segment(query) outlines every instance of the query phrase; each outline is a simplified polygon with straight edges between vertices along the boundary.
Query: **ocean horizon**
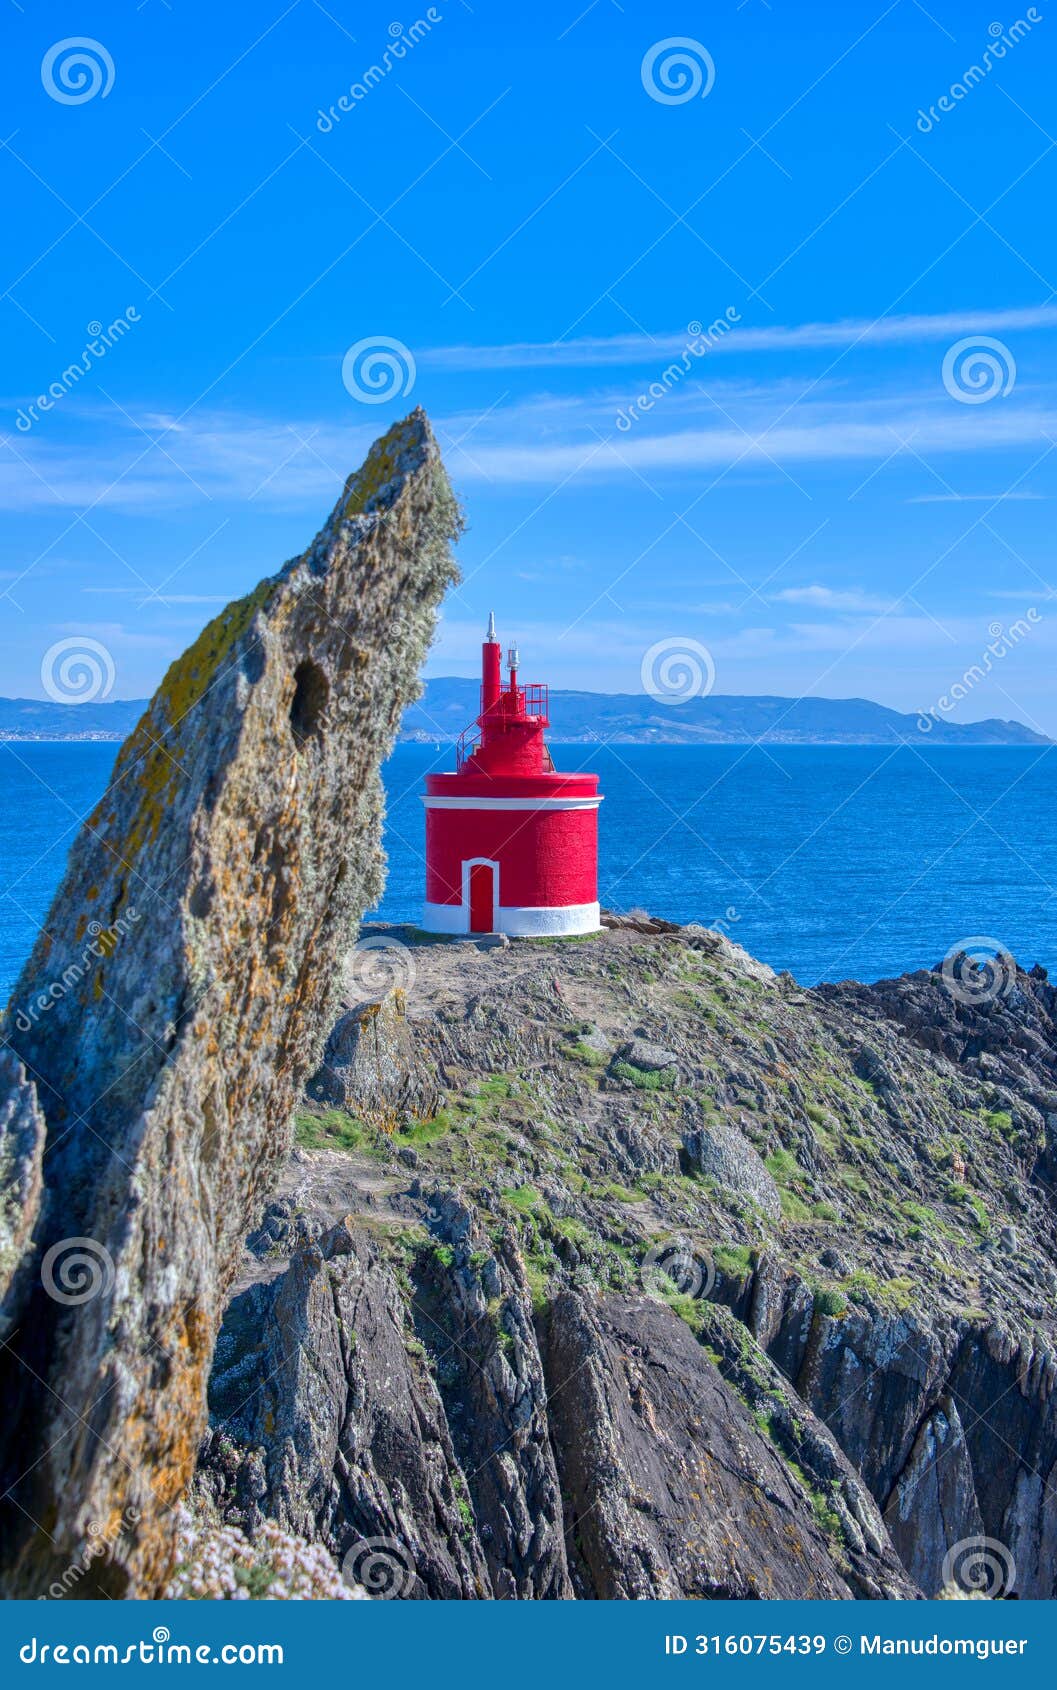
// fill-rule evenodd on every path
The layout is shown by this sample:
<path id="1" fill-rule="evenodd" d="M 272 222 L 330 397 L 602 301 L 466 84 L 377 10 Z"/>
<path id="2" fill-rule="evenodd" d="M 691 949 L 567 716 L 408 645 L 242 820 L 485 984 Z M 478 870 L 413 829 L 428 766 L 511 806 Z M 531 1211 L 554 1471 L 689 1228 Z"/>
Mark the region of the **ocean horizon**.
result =
<path id="1" fill-rule="evenodd" d="M 1057 967 L 1057 847 L 1052 832 L 1054 747 L 694 746 L 558 746 L 560 768 L 593 770 L 601 776 L 599 895 L 604 908 L 717 927 L 759 959 L 807 984 L 850 978 L 869 981 L 935 965 L 953 946 L 984 937 L 1007 948 L 1023 966 Z M 44 919 L 78 826 L 104 792 L 118 747 L 109 742 L 0 743 L 0 997 L 7 998 Z M 420 799 L 425 773 L 451 767 L 451 748 L 401 744 L 385 763 L 387 881 L 384 896 L 371 918 L 415 924 L 419 919 L 424 877 L 424 811 Z"/>

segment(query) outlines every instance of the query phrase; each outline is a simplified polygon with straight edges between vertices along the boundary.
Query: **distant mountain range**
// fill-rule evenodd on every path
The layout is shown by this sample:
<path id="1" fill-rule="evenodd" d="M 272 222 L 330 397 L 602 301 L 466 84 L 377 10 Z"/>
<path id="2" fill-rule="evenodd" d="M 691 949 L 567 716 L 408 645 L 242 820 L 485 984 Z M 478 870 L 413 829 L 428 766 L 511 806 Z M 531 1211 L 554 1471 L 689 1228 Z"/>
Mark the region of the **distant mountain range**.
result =
<path id="1" fill-rule="evenodd" d="M 963 725 L 933 719 L 930 732 L 922 732 L 917 715 L 903 714 L 867 700 L 724 695 L 696 698 L 679 705 L 663 705 L 646 695 L 551 690 L 551 737 L 555 742 L 691 744 L 764 742 L 778 744 L 889 744 L 900 743 L 1041 745 L 1053 742 L 1018 722 L 993 719 Z M 123 740 L 146 708 L 146 699 L 68 705 L 36 700 L 0 698 L 0 740 Z M 399 738 L 404 742 L 441 743 L 455 740 L 476 715 L 479 705 L 479 683 L 467 678 L 443 677 L 427 681 L 422 699 L 406 711 Z"/>

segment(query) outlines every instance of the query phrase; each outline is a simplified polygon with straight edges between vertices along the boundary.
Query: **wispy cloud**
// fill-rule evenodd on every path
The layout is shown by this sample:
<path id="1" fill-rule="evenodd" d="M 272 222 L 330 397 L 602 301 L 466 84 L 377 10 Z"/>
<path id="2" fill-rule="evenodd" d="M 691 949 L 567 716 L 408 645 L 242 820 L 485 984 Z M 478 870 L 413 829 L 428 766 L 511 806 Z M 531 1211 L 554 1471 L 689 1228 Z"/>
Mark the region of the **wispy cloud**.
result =
<path id="1" fill-rule="evenodd" d="M 922 390 L 899 393 L 833 389 L 815 382 L 808 392 L 784 379 L 768 383 L 711 383 L 709 389 L 671 395 L 660 410 L 631 433 L 617 430 L 612 396 L 531 394 L 475 415 L 464 410 L 437 414 L 434 422 L 449 468 L 458 482 L 507 489 L 522 486 L 579 486 L 671 474 L 775 471 L 775 466 L 925 459 L 947 454 L 985 454 L 1027 448 L 1036 453 L 1057 436 L 1057 401 L 1050 393 L 1017 394 L 980 408 L 957 405 L 936 382 Z M 374 438 L 378 423 L 356 414 L 291 422 L 239 412 L 193 412 L 145 449 L 140 424 L 161 428 L 165 420 L 146 411 L 126 421 L 109 416 L 105 435 L 91 416 L 92 443 L 83 445 L 83 424 L 0 447 L 0 509 L 105 506 L 144 510 L 228 498 L 247 508 L 327 508 Z M 919 496 L 931 502 L 957 502 L 963 496 L 951 490 Z"/>
<path id="2" fill-rule="evenodd" d="M 816 584 L 787 588 L 774 594 L 773 601 L 842 613 L 860 613 L 873 612 L 882 614 L 893 607 L 893 601 L 859 590 L 839 590 Z"/>
<path id="3" fill-rule="evenodd" d="M 988 599 L 1019 604 L 1024 610 L 1039 602 L 1045 602 L 1057 595 L 1057 588 L 1047 587 L 1036 578 L 1025 588 L 1017 590 L 1010 589 L 990 590 L 983 595 Z"/>
<path id="4" fill-rule="evenodd" d="M 1018 309 L 909 315 L 753 328 L 737 325 L 713 343 L 711 356 L 845 347 L 857 343 L 885 345 L 948 340 L 975 332 L 997 334 L 1036 329 L 1057 330 L 1057 305 L 1041 305 Z M 587 367 L 647 365 L 682 353 L 693 334 L 686 328 L 676 332 L 580 338 L 550 342 L 519 342 L 476 346 L 465 344 L 427 348 L 415 353 L 422 368 L 466 371 L 550 367 Z"/>
<path id="5" fill-rule="evenodd" d="M 629 472 L 718 470 L 741 466 L 773 468 L 774 464 L 887 459 L 914 454 L 927 460 L 931 454 L 984 452 L 1038 446 L 1057 431 L 1057 412 L 1029 407 L 989 409 L 985 417 L 952 406 L 856 421 L 846 414 L 832 419 L 807 406 L 773 424 L 761 422 L 755 432 L 740 426 L 564 442 L 522 441 L 475 445 L 472 461 L 453 454 L 463 480 L 487 479 L 495 483 L 558 482 L 564 479 L 627 477 Z"/>
<path id="6" fill-rule="evenodd" d="M 912 504 L 947 503 L 985 503 L 992 504 L 1005 501 L 1033 501 L 1046 499 L 1048 495 L 1028 490 L 1014 490 L 1006 492 L 987 493 L 981 492 L 965 493 L 951 492 L 916 495 L 904 502 Z"/>
<path id="7" fill-rule="evenodd" d="M 149 591 L 140 586 L 133 587 L 115 586 L 82 586 L 81 591 L 88 594 L 134 597 L 142 606 L 151 603 L 197 605 L 227 605 L 230 601 L 230 595 L 225 595 L 167 592 L 162 589 Z"/>

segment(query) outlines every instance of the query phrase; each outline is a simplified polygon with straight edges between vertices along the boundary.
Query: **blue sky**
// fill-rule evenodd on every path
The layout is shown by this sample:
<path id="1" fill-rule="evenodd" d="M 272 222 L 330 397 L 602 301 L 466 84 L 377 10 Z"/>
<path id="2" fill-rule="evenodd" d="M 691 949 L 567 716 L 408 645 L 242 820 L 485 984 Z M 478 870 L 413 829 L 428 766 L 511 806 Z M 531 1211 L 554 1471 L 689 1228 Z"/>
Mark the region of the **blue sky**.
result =
<path id="1" fill-rule="evenodd" d="M 113 697 L 146 695 L 207 618 L 304 547 L 373 437 L 417 402 L 427 407 L 468 514 L 461 588 L 449 597 L 429 673 L 473 673 L 487 609 L 520 641 L 526 672 L 560 685 L 641 691 L 643 652 L 660 639 L 704 644 L 714 661 L 716 691 L 873 697 L 902 709 L 926 709 L 982 658 L 998 627 L 1028 627 L 951 717 L 1014 716 L 1054 733 L 1053 497 L 1057 483 L 1057 267 L 1051 91 L 1057 66 L 1057 14 L 939 0 L 801 7 L 784 0 L 671 5 L 641 0 L 545 0 L 528 10 L 483 0 L 402 9 L 314 0 L 227 7 L 177 0 L 80 6 L 3 0 L 4 379 L 0 420 L 0 693 L 43 697 L 41 663 L 59 641 L 93 640 L 113 662 Z M 342 380 L 346 352 L 397 342 L 397 391 L 369 404 Z M 88 82 L 62 84 L 63 40 L 97 42 Z M 127 328 L 75 383 L 62 377 L 104 326 L 123 318 Z M 662 378 L 717 320 L 726 330 L 674 377 Z M 992 361 L 984 398 L 970 383 L 980 336 Z M 688 62 L 663 81 L 674 38 Z"/>

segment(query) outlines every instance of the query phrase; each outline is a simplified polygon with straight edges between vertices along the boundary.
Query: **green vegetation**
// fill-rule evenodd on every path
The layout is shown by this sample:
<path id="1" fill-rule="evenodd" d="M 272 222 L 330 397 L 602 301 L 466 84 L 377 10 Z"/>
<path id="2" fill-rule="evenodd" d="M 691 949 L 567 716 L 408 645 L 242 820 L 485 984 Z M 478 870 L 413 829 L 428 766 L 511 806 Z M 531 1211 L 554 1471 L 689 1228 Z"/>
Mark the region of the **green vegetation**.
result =
<path id="1" fill-rule="evenodd" d="M 608 1182 L 596 1188 L 602 1198 L 626 1204 L 633 1204 L 645 1201 L 648 1194 L 641 1190 L 629 1189 L 616 1182 Z"/>
<path id="2" fill-rule="evenodd" d="M 632 1085 L 638 1089 L 652 1091 L 674 1089 L 678 1077 L 676 1069 L 671 1067 L 659 1070 L 642 1070 L 630 1062 L 622 1059 L 614 1063 L 611 1070 L 614 1076 Z"/>
<path id="3" fill-rule="evenodd" d="M 816 1313 L 832 1317 L 839 1317 L 847 1312 L 847 1298 L 842 1290 L 835 1288 L 821 1288 L 816 1290 L 814 1304 Z"/>
<path id="4" fill-rule="evenodd" d="M 530 1215 L 545 1207 L 541 1193 L 533 1185 L 526 1184 L 516 1188 L 503 1189 L 502 1198 L 522 1214 Z"/>
<path id="5" fill-rule="evenodd" d="M 562 1238 L 575 1245 L 583 1252 L 591 1252 L 597 1248 L 598 1241 L 583 1222 L 574 1217 L 555 1218 L 551 1224 L 552 1231 Z"/>
<path id="6" fill-rule="evenodd" d="M 453 1124 L 452 1118 L 447 1111 L 442 1109 L 435 1116 L 419 1118 L 396 1129 L 391 1136 L 395 1145 L 416 1147 L 430 1144 L 450 1130 Z"/>
<path id="7" fill-rule="evenodd" d="M 989 1128 L 1007 1139 L 1016 1135 L 1011 1113 L 1006 1110 L 988 1110 L 983 1113 L 983 1120 Z"/>
<path id="8" fill-rule="evenodd" d="M 787 1220 L 798 1223 L 809 1221 L 812 1217 L 812 1209 L 800 1193 L 803 1189 L 806 1176 L 796 1159 L 787 1149 L 781 1148 L 774 1151 L 765 1158 L 765 1165 L 778 1187 L 783 1217 Z M 801 1191 L 795 1190 L 794 1186 L 799 1186 Z"/>
<path id="9" fill-rule="evenodd" d="M 779 1187 L 779 1194 L 783 1218 L 787 1220 L 798 1223 L 806 1222 L 811 1219 L 811 1211 L 808 1205 L 793 1191 L 785 1187 Z"/>
<path id="10" fill-rule="evenodd" d="M 295 1117 L 295 1142 L 303 1148 L 315 1150 L 327 1149 L 351 1152 L 365 1147 L 371 1139 L 368 1130 L 361 1121 L 338 1109 L 328 1109 L 320 1113 L 300 1112 Z"/>
<path id="11" fill-rule="evenodd" d="M 959 1235 L 929 1206 L 913 1201 L 906 1201 L 900 1207 L 900 1214 L 911 1223 L 908 1235 L 913 1240 L 932 1238 L 941 1238 L 952 1241 L 957 1241 Z"/>
<path id="12" fill-rule="evenodd" d="M 696 1336 L 700 1337 L 705 1327 L 705 1305 L 701 1300 L 679 1291 L 673 1282 L 667 1282 L 661 1277 L 658 1281 L 659 1293 L 667 1305 L 690 1329 Z M 669 1291 L 668 1284 L 672 1287 Z"/>
<path id="13" fill-rule="evenodd" d="M 518 945 L 549 946 L 565 947 L 578 943 L 595 943 L 605 938 L 604 929 L 593 932 L 578 934 L 548 935 L 526 935 L 513 941 Z"/>
<path id="14" fill-rule="evenodd" d="M 837 1177 L 842 1185 L 859 1195 L 868 1196 L 871 1191 L 871 1186 L 865 1178 L 854 1170 L 842 1168 L 839 1172 Z"/>
<path id="15" fill-rule="evenodd" d="M 255 1562 L 249 1568 L 235 1564 L 233 1570 L 236 1583 L 246 1590 L 248 1598 L 254 1600 L 264 1598 L 278 1575 L 278 1569 L 265 1558 Z"/>
<path id="16" fill-rule="evenodd" d="M 713 1254 L 714 1265 L 725 1276 L 732 1279 L 743 1279 L 753 1272 L 753 1255 L 749 1247 L 740 1245 L 724 1245 L 716 1248 Z"/>
<path id="17" fill-rule="evenodd" d="M 813 1219 L 825 1222 L 839 1224 L 841 1217 L 837 1209 L 827 1201 L 819 1201 L 812 1204 L 810 1208 L 810 1214 Z"/>
<path id="18" fill-rule="evenodd" d="M 980 1197 L 963 1184 L 953 1181 L 947 1191 L 947 1201 L 954 1205 L 967 1208 L 973 1216 L 976 1226 L 982 1236 L 987 1236 L 990 1231 L 990 1220 L 985 1205 Z"/>
<path id="19" fill-rule="evenodd" d="M 913 1280 L 902 1278 L 882 1280 L 865 1269 L 857 1269 L 842 1282 L 850 1299 L 858 1303 L 872 1302 L 891 1311 L 901 1313 L 906 1311 L 912 1304 L 918 1289 Z"/>
<path id="20" fill-rule="evenodd" d="M 765 1165 L 779 1187 L 786 1187 L 802 1177 L 802 1170 L 791 1152 L 784 1149 L 780 1149 L 771 1153 L 765 1160 Z"/>
<path id="21" fill-rule="evenodd" d="M 570 1058 L 592 1068 L 599 1068 L 605 1066 L 606 1060 L 605 1053 L 587 1044 L 582 1040 L 576 1040 L 565 1047 L 565 1054 Z"/>

